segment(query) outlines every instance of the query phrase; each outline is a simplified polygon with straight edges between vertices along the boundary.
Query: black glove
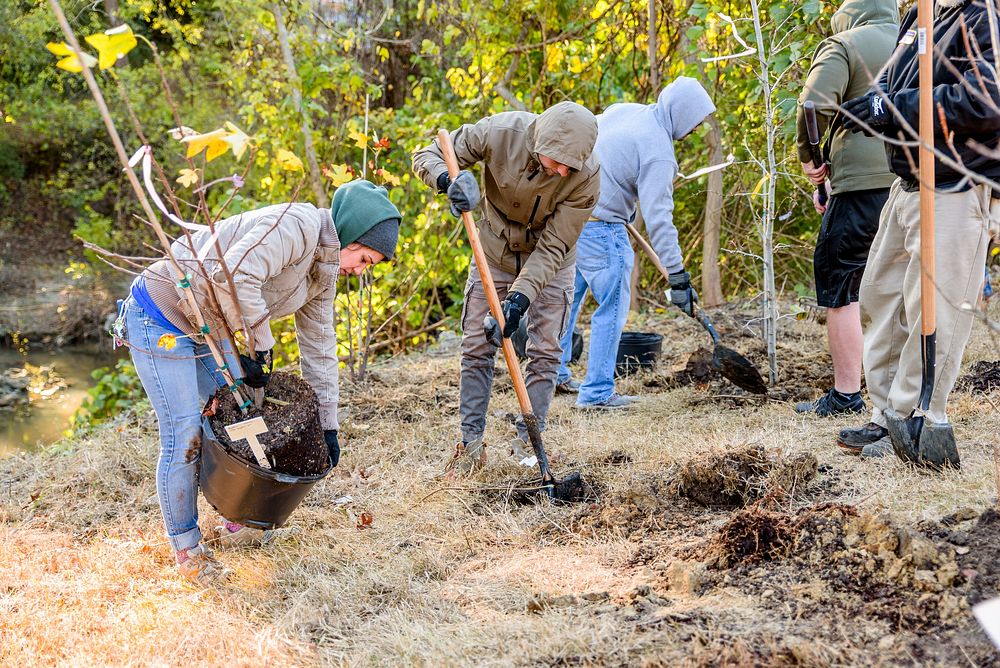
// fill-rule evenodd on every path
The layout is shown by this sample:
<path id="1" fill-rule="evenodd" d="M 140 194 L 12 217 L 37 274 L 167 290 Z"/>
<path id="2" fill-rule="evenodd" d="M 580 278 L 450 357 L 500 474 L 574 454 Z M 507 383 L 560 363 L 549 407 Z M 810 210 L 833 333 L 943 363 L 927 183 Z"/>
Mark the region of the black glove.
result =
<path id="1" fill-rule="evenodd" d="M 853 132 L 863 132 L 868 136 L 873 136 L 872 131 L 886 135 L 896 127 L 893 117 L 884 98 L 875 91 L 871 91 L 865 95 L 848 100 L 842 104 L 843 113 L 843 128 Z M 858 121 L 865 123 L 871 130 L 862 126 Z M 857 121 L 851 118 L 848 114 L 854 117 Z"/>
<path id="2" fill-rule="evenodd" d="M 272 350 L 263 351 L 256 351 L 254 359 L 242 354 L 240 356 L 240 360 L 244 373 L 243 379 L 245 384 L 251 388 L 260 389 L 265 387 L 269 381 L 271 372 L 272 360 Z"/>
<path id="3" fill-rule="evenodd" d="M 690 316 L 694 317 L 693 304 L 698 302 L 698 297 L 697 293 L 690 283 L 690 274 L 684 270 L 669 274 L 670 289 L 669 293 L 669 297 L 672 303 L 686 314 Z"/>
<path id="4" fill-rule="evenodd" d="M 510 338 L 518 329 L 521 318 L 527 310 L 531 301 L 524 295 L 518 292 L 509 292 L 506 298 L 501 304 L 501 309 L 506 323 L 502 333 L 502 338 Z M 489 313 L 484 319 L 484 333 L 489 343 L 498 347 L 502 344 L 498 321 Z"/>
<path id="5" fill-rule="evenodd" d="M 451 213 L 457 217 L 461 217 L 462 212 L 471 211 L 477 207 L 481 198 L 479 186 L 474 176 L 468 170 L 461 170 L 453 180 L 449 180 L 446 172 L 437 178 L 439 191 L 443 184 L 448 197 Z M 445 184 L 444 179 L 448 179 Z"/>
<path id="6" fill-rule="evenodd" d="M 335 467 L 338 465 L 340 457 L 340 448 L 338 440 L 338 430 L 324 430 L 324 436 L 332 466 Z"/>

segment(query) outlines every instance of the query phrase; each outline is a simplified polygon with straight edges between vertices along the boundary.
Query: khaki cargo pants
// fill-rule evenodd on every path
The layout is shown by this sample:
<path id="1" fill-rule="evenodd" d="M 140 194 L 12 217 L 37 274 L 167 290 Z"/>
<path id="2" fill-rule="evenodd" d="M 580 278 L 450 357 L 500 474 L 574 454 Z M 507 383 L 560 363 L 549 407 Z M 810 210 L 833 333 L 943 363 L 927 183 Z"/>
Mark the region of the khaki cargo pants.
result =
<path id="1" fill-rule="evenodd" d="M 921 346 L 919 192 L 905 192 L 898 179 L 893 185 L 880 218 L 879 229 L 872 245 L 860 289 L 860 305 L 863 315 L 871 319 L 864 336 L 864 369 L 866 382 L 873 405 L 873 421 L 884 427 L 883 411 L 888 407 L 904 417 L 917 407 L 921 381 Z M 936 358 L 935 381 L 928 417 L 935 422 L 945 422 L 947 398 L 957 379 L 963 355 L 974 321 L 974 309 L 983 286 L 984 266 L 989 238 L 996 224 L 997 205 L 984 185 L 963 192 L 935 194 L 936 296 Z"/>
<path id="2" fill-rule="evenodd" d="M 554 391 L 561 354 L 560 340 L 565 331 L 572 297 L 575 263 L 559 270 L 530 305 L 527 313 L 528 319 L 526 352 L 528 359 L 525 377 L 527 390 L 534 414 L 543 430 Z M 463 334 L 460 391 L 460 417 L 463 442 L 471 442 L 483 436 L 493 380 L 495 360 L 498 348 L 488 343 L 483 330 L 483 320 L 490 310 L 476 265 L 473 260 L 467 280 L 462 318 Z M 490 270 L 500 298 L 504 299 L 516 276 L 491 265 Z M 517 421 L 518 436 L 527 442 L 527 433 L 521 417 Z"/>

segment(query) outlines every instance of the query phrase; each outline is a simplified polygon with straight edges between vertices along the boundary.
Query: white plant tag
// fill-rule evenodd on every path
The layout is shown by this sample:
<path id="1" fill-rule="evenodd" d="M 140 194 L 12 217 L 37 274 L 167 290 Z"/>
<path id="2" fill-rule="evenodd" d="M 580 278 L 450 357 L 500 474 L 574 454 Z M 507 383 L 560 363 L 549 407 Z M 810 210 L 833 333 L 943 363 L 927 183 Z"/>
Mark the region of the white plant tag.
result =
<path id="1" fill-rule="evenodd" d="M 519 464 L 526 467 L 532 468 L 536 466 L 538 462 L 537 456 L 532 455 L 522 459 Z"/>

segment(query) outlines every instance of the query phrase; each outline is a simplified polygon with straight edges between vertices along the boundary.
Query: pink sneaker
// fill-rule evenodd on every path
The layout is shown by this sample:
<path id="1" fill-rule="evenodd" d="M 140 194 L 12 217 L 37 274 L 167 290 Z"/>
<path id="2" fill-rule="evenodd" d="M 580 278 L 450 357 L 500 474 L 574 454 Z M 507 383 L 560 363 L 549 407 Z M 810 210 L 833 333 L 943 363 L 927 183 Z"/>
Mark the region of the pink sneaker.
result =
<path id="1" fill-rule="evenodd" d="M 222 563 L 215 559 L 211 551 L 200 542 L 197 546 L 177 553 L 179 561 L 178 570 L 183 577 L 192 582 L 204 586 L 208 586 L 224 580 L 229 576 L 230 572 Z"/>

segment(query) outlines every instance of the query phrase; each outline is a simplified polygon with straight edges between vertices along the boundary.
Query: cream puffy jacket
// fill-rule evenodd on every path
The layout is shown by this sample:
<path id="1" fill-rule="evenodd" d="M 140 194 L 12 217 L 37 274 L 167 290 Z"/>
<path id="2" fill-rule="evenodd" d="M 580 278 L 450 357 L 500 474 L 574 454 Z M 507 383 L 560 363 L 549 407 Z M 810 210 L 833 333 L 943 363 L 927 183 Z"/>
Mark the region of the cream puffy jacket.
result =
<path id="1" fill-rule="evenodd" d="M 254 335 L 256 350 L 270 349 L 275 343 L 269 327 L 269 320 L 293 314 L 303 377 L 318 394 L 321 423 L 324 429 L 338 429 L 338 362 L 334 316 L 334 301 L 337 278 L 339 274 L 340 248 L 328 209 L 319 209 L 308 203 L 291 203 L 271 206 L 227 218 L 217 224 L 219 246 L 226 264 L 232 273 L 242 314 Z M 225 320 L 233 331 L 244 329 L 209 232 L 192 234 L 193 249 L 183 237 L 173 243 L 172 251 L 179 262 L 191 275 L 191 283 L 209 328 L 216 328 Z M 174 324 L 188 333 L 196 332 L 195 319 L 179 288 L 170 295 L 177 300 L 172 304 L 163 304 L 147 279 L 154 302 Z M 159 279 L 160 285 L 167 272 L 166 264 L 161 262 L 147 270 L 149 279 Z M 323 228 L 334 241 L 319 245 L 320 232 Z M 196 259 L 203 256 L 207 278 L 199 273 Z M 214 292 L 215 301 L 207 293 Z"/>

